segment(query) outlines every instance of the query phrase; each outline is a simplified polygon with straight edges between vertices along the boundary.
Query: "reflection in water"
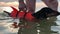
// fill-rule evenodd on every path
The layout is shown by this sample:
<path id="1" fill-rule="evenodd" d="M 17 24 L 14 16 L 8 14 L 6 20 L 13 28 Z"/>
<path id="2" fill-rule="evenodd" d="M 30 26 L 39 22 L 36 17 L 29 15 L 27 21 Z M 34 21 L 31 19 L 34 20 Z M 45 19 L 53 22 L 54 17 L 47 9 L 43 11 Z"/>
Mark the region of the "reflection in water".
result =
<path id="1" fill-rule="evenodd" d="M 31 26 L 29 28 L 26 28 L 26 27 L 22 28 L 19 29 L 18 34 L 58 34 L 58 32 L 57 31 L 51 31 L 51 26 L 57 26 L 57 24 L 55 22 L 56 21 L 56 17 L 51 17 L 49 20 L 44 19 L 44 20 L 38 21 L 38 22 L 27 22 L 27 21 L 24 21 L 24 22 L 28 23 L 28 26 Z M 8 22 L 8 21 L 13 21 L 10 19 L 9 20 L 4 20 L 4 21 L 0 20 L 0 22 L 5 22 L 5 21 Z M 0 28 L 0 31 L 3 31 L 5 28 L 3 29 L 3 27 Z M 9 32 L 7 33 L 6 31 L 4 34 L 6 33 L 6 34 L 9 34 Z M 10 32 L 10 34 L 13 34 Z M 16 32 L 14 34 L 16 34 Z M 55 28 L 53 27 L 53 28 Z M 10 22 L 11 23 L 11 22 Z M 1 23 L 0 24 L 1 24 Z M 2 29 L 3 29 L 3 30 Z"/>
<path id="2" fill-rule="evenodd" d="M 54 31 L 56 32 L 52 31 L 51 30 L 51 26 L 57 26 L 57 24 L 55 22 L 57 18 L 55 17 L 50 17 L 50 19 L 48 20 L 45 19 L 37 22 L 35 23 L 36 22 L 31 22 L 23 21 L 26 22 L 29 27 L 30 28 L 25 27 L 21 28 L 18 30 L 18 34 L 58 34 L 58 32 Z"/>
<path id="3" fill-rule="evenodd" d="M 51 26 L 57 26 L 56 22 L 55 24 L 56 18 L 55 17 L 51 17 L 49 20 L 45 20 L 40 23 L 40 28 L 41 32 L 39 33 L 44 34 L 51 34 L 53 33 L 56 34 L 54 33 L 59 34 L 57 32 L 51 31 Z"/>

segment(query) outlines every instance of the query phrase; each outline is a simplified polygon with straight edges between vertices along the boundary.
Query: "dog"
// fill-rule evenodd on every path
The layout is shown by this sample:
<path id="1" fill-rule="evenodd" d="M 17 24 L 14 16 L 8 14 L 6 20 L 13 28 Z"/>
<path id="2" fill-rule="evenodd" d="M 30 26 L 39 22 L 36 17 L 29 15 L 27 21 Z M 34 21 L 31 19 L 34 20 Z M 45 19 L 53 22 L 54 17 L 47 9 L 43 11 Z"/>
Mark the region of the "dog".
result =
<path id="1" fill-rule="evenodd" d="M 51 8 L 45 7 L 35 13 L 31 14 L 31 15 L 37 19 L 45 19 L 49 17 L 56 16 L 60 15 L 60 12 L 52 10 Z M 9 15 L 12 13 L 6 12 L 8 11 L 3 11 Z"/>
<path id="2" fill-rule="evenodd" d="M 33 16 L 37 19 L 45 19 L 49 17 L 56 16 L 60 15 L 60 12 L 52 10 L 51 8 L 45 7 L 35 13 L 31 15 Z"/>

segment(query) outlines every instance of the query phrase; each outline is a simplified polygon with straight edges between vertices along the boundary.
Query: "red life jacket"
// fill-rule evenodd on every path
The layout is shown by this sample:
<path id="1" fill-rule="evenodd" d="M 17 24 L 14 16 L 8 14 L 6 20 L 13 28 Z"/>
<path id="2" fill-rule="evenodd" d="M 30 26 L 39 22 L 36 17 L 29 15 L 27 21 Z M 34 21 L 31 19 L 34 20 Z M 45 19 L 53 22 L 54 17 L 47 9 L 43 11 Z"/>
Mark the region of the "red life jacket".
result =
<path id="1" fill-rule="evenodd" d="M 12 7 L 11 7 L 13 10 L 10 15 L 12 18 L 16 18 L 17 16 L 18 10 L 16 8 Z"/>
<path id="2" fill-rule="evenodd" d="M 11 7 L 13 10 L 10 15 L 10 17 L 15 18 L 24 18 L 25 12 L 24 11 L 20 12 L 15 8 L 13 7 Z"/>
<path id="3" fill-rule="evenodd" d="M 31 21 L 35 19 L 35 17 L 31 15 L 33 14 L 30 12 L 28 12 L 25 17 L 26 20 Z"/>
<path id="4" fill-rule="evenodd" d="M 35 18 L 33 17 L 31 12 L 28 12 L 26 13 L 26 16 L 24 11 L 19 12 L 19 11 L 15 8 L 14 7 L 11 7 L 13 10 L 10 15 L 12 18 L 19 18 L 20 19 L 20 18 L 24 18 L 25 17 L 25 19 L 30 21 L 33 20 Z M 25 15 L 25 16 L 24 15 Z"/>
<path id="5" fill-rule="evenodd" d="M 23 12 L 19 12 L 17 16 L 17 18 L 20 18 L 18 19 L 23 18 L 24 18 L 25 12 L 21 11 Z"/>

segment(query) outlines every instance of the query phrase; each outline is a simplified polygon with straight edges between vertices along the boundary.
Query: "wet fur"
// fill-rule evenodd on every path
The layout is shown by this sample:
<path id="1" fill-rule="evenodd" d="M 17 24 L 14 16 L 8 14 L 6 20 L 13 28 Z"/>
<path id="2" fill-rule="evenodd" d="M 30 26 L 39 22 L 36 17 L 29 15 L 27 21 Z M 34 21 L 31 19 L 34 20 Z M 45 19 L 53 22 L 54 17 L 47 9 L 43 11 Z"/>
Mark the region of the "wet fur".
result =
<path id="1" fill-rule="evenodd" d="M 57 11 L 55 11 L 47 7 L 45 7 L 35 13 L 33 14 L 32 14 L 35 18 L 40 19 L 44 19 L 49 17 L 56 16 L 60 15 L 60 13 Z M 57 13 L 55 15 L 51 15 L 51 13 Z M 46 16 L 49 14 L 50 14 L 50 16 Z"/>

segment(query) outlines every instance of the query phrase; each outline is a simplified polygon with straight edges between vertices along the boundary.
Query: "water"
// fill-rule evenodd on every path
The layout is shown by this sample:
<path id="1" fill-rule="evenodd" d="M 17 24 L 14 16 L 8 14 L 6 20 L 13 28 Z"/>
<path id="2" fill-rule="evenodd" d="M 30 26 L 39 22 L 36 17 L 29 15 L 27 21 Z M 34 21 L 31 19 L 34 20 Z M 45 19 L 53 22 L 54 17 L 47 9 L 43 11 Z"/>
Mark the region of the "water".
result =
<path id="1" fill-rule="evenodd" d="M 25 30 L 23 34 L 27 33 L 27 32 L 31 34 L 33 33 L 34 34 L 34 33 L 37 34 L 60 34 L 60 16 L 56 17 L 52 17 L 48 20 L 44 20 L 40 21 L 40 22 L 37 26 L 35 30 L 34 28 L 36 25 L 35 26 L 34 24 L 32 29 L 29 30 L 31 31 L 33 32 L 29 32 L 27 29 L 23 29 L 26 30 L 26 32 Z M 4 16 L 0 16 L 0 33 L 3 34 L 17 34 L 17 33 L 19 29 L 18 28 L 14 28 L 10 25 L 12 24 L 14 20 L 13 19 L 9 17 L 9 18 L 5 16 L 3 17 Z M 7 18 L 4 18 L 5 17 Z M 2 20 L 1 21 L 1 19 L 2 19 Z M 18 21 L 18 20 L 17 19 L 17 21 Z M 38 28 L 38 26 L 39 26 L 39 27 Z M 36 31 L 38 32 L 35 32 Z"/>

